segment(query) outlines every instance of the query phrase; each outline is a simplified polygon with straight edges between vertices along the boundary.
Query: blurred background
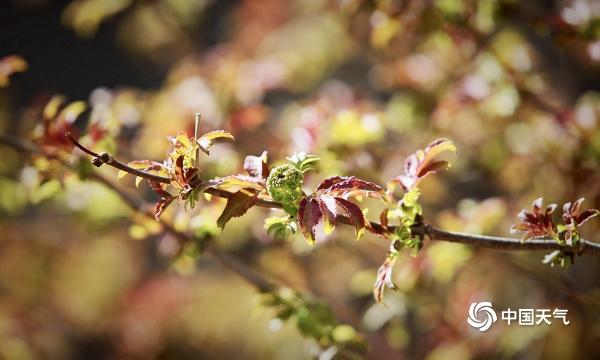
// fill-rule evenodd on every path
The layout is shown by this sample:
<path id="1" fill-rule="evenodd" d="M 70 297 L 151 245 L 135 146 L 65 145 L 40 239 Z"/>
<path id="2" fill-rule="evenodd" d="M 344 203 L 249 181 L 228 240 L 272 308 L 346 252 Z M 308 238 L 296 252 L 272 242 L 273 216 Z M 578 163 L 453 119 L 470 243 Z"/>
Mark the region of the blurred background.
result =
<path id="1" fill-rule="evenodd" d="M 222 128 L 236 135 L 235 144 L 219 144 L 200 164 L 206 178 L 241 172 L 244 158 L 268 150 L 271 165 L 300 150 L 321 156 L 320 169 L 307 178 L 307 190 L 329 175 L 353 175 L 381 184 L 403 172 L 404 158 L 437 137 L 450 137 L 460 149 L 449 172 L 426 179 L 422 185 L 425 220 L 444 229 L 507 236 L 519 210 L 540 196 L 560 204 L 585 196 L 585 206 L 600 208 L 600 5 L 599 1 L 426 0 L 187 0 L 12 0 L 0 4 L 0 59 L 16 54 L 27 62 L 27 70 L 14 56 L 0 65 L 0 130 L 69 154 L 72 149 L 39 132 L 44 106 L 56 94 L 86 107 L 61 120 L 80 130 L 84 142 L 97 151 L 111 151 L 121 159 L 164 159 L 170 143 L 165 138 L 182 130 L 193 134 L 194 113 L 202 113 L 202 132 Z M 113 191 L 80 175 L 89 170 L 89 162 L 78 164 L 76 172 L 48 158 L 27 156 L 0 144 L 0 359 L 308 359 L 320 354 L 315 343 L 304 338 L 292 322 L 280 322 L 254 289 L 206 254 L 189 251 L 171 264 L 174 240 L 157 223 L 131 211 Z M 542 265 L 543 253 L 488 250 L 442 242 L 428 242 L 416 257 L 404 250 L 394 270 L 394 280 L 401 291 L 386 293 L 386 308 L 374 302 L 371 292 L 377 268 L 383 260 L 389 243 L 370 234 L 357 243 L 351 229 L 340 229 L 311 248 L 299 234 L 284 241 L 267 236 L 262 220 L 278 212 L 256 209 L 230 222 L 222 233 L 215 223 L 225 201 L 213 198 L 189 212 L 173 204 L 162 216 L 179 230 L 214 236 L 218 245 L 272 280 L 329 303 L 339 322 L 352 325 L 367 341 L 369 359 L 593 359 L 600 353 L 600 262 L 593 256 L 577 257 L 574 265 L 564 269 Z M 502 321 L 483 334 L 465 323 L 470 302 L 491 300 L 496 308 L 568 308 L 569 326 L 508 326 Z M 157 199 L 144 183 L 137 191 L 131 178 L 118 181 L 149 202 Z M 584 229 L 585 239 L 600 242 L 598 221 L 591 221 Z M 116 180 L 116 170 L 104 166 L 96 170 Z"/>

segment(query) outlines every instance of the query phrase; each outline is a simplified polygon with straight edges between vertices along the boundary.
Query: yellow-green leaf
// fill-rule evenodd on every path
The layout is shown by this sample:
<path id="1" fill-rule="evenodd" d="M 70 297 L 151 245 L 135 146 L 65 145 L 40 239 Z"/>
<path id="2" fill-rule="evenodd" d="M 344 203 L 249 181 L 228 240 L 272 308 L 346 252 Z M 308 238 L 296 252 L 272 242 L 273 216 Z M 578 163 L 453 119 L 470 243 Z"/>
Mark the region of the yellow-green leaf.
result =
<path id="1" fill-rule="evenodd" d="M 217 131 L 212 131 L 205 134 L 198 138 L 197 142 L 202 151 L 208 154 L 210 149 L 214 144 L 215 141 L 220 140 L 231 140 L 231 141 L 235 140 L 232 134 L 224 130 L 215 130 Z"/>

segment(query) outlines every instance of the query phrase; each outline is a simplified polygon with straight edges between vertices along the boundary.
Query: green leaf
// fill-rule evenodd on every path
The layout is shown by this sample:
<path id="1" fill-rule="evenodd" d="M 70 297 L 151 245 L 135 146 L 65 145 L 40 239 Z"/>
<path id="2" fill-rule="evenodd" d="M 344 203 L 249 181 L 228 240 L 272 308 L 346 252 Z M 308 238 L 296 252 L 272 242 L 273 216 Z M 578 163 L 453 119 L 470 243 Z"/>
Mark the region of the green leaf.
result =
<path id="1" fill-rule="evenodd" d="M 289 216 L 284 217 L 271 217 L 266 219 L 265 222 L 264 227 L 268 234 L 272 234 L 276 239 L 284 239 L 291 234 L 296 232 L 296 225 Z"/>
<path id="2" fill-rule="evenodd" d="M 230 196 L 224 209 L 221 215 L 217 220 L 217 224 L 222 230 L 230 219 L 244 215 L 251 207 L 255 205 L 258 199 L 258 194 L 255 190 L 251 189 L 241 189 Z"/>
<path id="3" fill-rule="evenodd" d="M 61 182 L 55 179 L 53 179 L 43 183 L 40 185 L 30 193 L 30 199 L 33 204 L 37 204 L 56 195 L 62 188 Z"/>
<path id="4" fill-rule="evenodd" d="M 320 160 L 319 156 L 313 155 L 308 155 L 302 151 L 291 156 L 286 158 L 289 161 L 299 170 L 303 172 L 307 172 L 307 171 L 315 169 L 317 164 Z"/>
<path id="5" fill-rule="evenodd" d="M 189 137 L 184 133 L 180 132 L 175 138 L 175 142 L 176 142 L 180 144 L 186 149 L 191 149 L 193 145 L 192 144 Z"/>

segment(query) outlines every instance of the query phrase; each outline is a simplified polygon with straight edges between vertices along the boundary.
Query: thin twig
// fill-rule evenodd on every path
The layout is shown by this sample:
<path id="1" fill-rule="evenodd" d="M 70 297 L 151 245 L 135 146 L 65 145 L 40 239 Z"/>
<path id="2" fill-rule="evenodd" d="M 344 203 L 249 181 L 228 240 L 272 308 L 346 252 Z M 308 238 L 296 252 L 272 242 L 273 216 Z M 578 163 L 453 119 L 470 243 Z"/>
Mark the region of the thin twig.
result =
<path id="1" fill-rule="evenodd" d="M 413 229 L 413 233 L 422 236 L 427 235 L 431 240 L 461 243 L 481 247 L 503 250 L 549 251 L 558 250 L 569 252 L 574 252 L 579 255 L 584 254 L 600 254 L 600 243 L 580 239 L 581 244 L 579 248 L 575 248 L 559 244 L 552 239 L 531 239 L 524 243 L 518 239 L 503 237 L 499 237 L 453 232 L 442 230 L 428 224 L 424 224 Z M 41 151 L 36 144 L 4 134 L 0 134 L 0 142 L 4 143 L 20 151 L 37 153 Z M 208 188 L 205 192 L 218 197 L 228 198 L 234 194 L 223 189 Z M 256 205 L 269 208 L 282 208 L 281 204 L 272 200 L 262 199 Z M 376 222 L 370 222 L 371 228 L 379 233 L 386 230 L 384 226 Z M 344 216 L 338 216 L 337 220 L 341 223 L 346 224 L 351 224 L 350 219 Z M 387 231 L 394 231 L 395 227 L 389 225 Z M 108 165 L 114 166 L 115 159 L 112 163 L 107 162 Z M 93 175 L 98 180 L 99 175 Z M 172 230 L 176 235 L 176 229 Z M 99 180 L 105 182 L 107 179 Z M 117 188 L 110 185 L 111 188 Z"/>
<path id="2" fill-rule="evenodd" d="M 153 181 L 167 184 L 171 183 L 171 179 L 167 177 L 159 176 L 154 174 L 148 173 L 138 169 L 133 168 L 117 160 L 111 155 L 105 152 L 101 153 L 96 153 L 85 147 L 81 144 L 69 133 L 65 133 L 65 135 L 74 145 L 85 153 L 94 157 L 93 164 L 98 167 L 102 165 L 102 164 L 106 164 L 131 174 L 137 176 Z"/>
<path id="3" fill-rule="evenodd" d="M 222 251 L 215 246 L 207 246 L 206 249 L 226 268 L 232 271 L 262 292 L 269 292 L 277 290 L 278 286 L 264 278 L 242 262 Z M 154 219 L 154 215 L 150 210 L 151 207 L 146 202 L 124 190 L 112 180 L 97 172 L 92 172 L 90 177 L 113 191 L 133 210 L 150 218 Z M 6 144 L 14 149 L 28 154 L 35 153 L 41 153 L 41 148 L 34 143 L 5 134 L 0 133 L 0 143 Z M 175 237 L 182 244 L 188 243 L 193 240 L 193 236 L 177 230 L 169 223 L 159 218 L 160 223 L 166 231 Z M 72 169 L 73 165 L 61 158 L 56 158 L 63 165 Z M 89 155 L 95 156 L 94 153 Z"/>

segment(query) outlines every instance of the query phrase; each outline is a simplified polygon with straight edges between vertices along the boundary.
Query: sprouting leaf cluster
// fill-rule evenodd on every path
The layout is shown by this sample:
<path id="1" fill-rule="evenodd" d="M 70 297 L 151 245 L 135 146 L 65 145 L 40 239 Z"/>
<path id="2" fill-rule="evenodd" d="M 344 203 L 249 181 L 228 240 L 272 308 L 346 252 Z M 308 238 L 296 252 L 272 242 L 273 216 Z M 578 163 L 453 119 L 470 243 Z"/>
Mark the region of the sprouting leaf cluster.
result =
<path id="1" fill-rule="evenodd" d="M 520 222 L 512 226 L 511 231 L 515 232 L 517 231 L 524 232 L 520 241 L 525 242 L 530 239 L 539 238 L 545 238 L 554 239 L 558 244 L 567 248 L 566 250 L 556 250 L 546 256 L 543 262 L 552 265 L 558 264 L 564 267 L 567 263 L 567 259 L 572 263 L 574 260 L 574 255 L 581 244 L 581 239 L 579 231 L 580 227 L 585 223 L 596 216 L 600 215 L 600 211 L 596 209 L 588 209 L 582 211 L 581 206 L 584 200 L 583 197 L 572 203 L 568 202 L 563 205 L 562 223 L 556 223 L 553 218 L 553 214 L 558 205 L 550 204 L 544 208 L 543 205 L 543 198 L 540 197 L 534 200 L 531 211 L 523 210 L 518 214 Z"/>

